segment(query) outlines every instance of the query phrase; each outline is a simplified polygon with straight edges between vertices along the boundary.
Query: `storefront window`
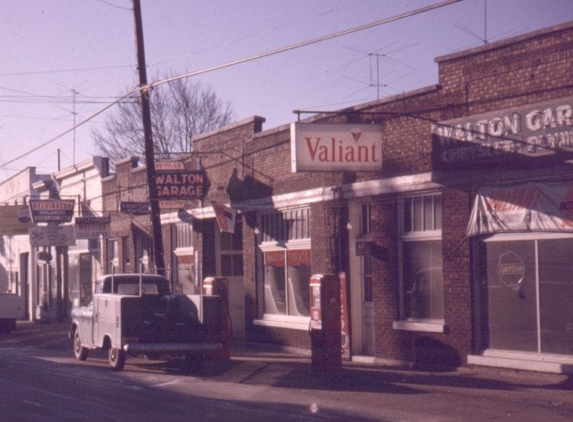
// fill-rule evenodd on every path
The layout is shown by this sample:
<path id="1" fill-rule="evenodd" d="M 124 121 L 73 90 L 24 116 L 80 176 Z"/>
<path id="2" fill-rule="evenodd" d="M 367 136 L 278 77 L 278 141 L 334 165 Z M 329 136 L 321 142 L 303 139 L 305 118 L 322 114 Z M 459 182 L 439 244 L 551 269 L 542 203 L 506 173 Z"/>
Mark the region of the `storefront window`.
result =
<path id="1" fill-rule="evenodd" d="M 570 310 L 573 302 L 573 262 L 568 255 L 573 245 L 573 238 L 553 238 L 525 240 L 504 240 L 503 235 L 487 242 L 488 300 L 489 326 L 489 347 L 493 349 L 555 354 L 573 355 L 573 315 Z"/>
<path id="2" fill-rule="evenodd" d="M 537 299 L 535 277 L 535 245 L 533 241 L 513 241 L 509 242 L 492 242 L 487 245 L 489 329 L 489 346 L 494 349 L 508 350 L 537 351 L 536 314 L 536 307 Z"/>
<path id="3" fill-rule="evenodd" d="M 552 240 L 538 240 L 539 257 L 540 325 L 540 353 L 549 353 L 573 355 L 573 263 L 571 259 L 571 252 L 573 248 L 573 239 L 556 239 Z"/>
<path id="4" fill-rule="evenodd" d="M 402 241 L 402 311 L 403 319 L 423 319 L 440 320 L 444 318 L 443 279 L 442 257 L 441 222 L 441 197 L 437 195 L 426 195 L 405 199 L 403 204 L 404 218 Z"/>
<path id="5" fill-rule="evenodd" d="M 107 255 L 107 259 L 111 267 L 109 272 L 113 273 L 118 272 L 119 266 L 119 244 L 118 239 L 110 239 L 108 240 Z"/>
<path id="6" fill-rule="evenodd" d="M 265 267 L 264 293 L 265 297 L 265 313 L 278 315 L 305 316 L 309 316 L 309 282 L 311 274 L 310 269 L 310 250 L 281 250 L 277 251 L 270 251 L 264 253 Z"/>
<path id="7" fill-rule="evenodd" d="M 309 282 L 311 273 L 310 229 L 309 225 L 310 210 L 306 208 L 300 208 L 261 214 L 259 218 L 260 236 L 261 241 L 260 246 L 264 256 L 263 281 L 264 313 L 268 315 L 301 316 L 309 317 Z"/>
<path id="8" fill-rule="evenodd" d="M 175 283 L 174 287 L 174 291 L 178 293 L 191 294 L 198 294 L 199 290 L 196 276 L 194 272 L 194 262 L 195 258 L 194 254 L 193 245 L 192 227 L 190 223 L 183 222 L 174 225 L 172 230 L 173 254 L 173 261 L 174 263 L 172 279 Z"/>
<path id="9" fill-rule="evenodd" d="M 236 221 L 234 233 L 222 232 L 220 234 L 220 248 L 221 270 L 221 275 L 226 277 L 243 276 L 243 248 L 242 225 L 241 223 Z"/>

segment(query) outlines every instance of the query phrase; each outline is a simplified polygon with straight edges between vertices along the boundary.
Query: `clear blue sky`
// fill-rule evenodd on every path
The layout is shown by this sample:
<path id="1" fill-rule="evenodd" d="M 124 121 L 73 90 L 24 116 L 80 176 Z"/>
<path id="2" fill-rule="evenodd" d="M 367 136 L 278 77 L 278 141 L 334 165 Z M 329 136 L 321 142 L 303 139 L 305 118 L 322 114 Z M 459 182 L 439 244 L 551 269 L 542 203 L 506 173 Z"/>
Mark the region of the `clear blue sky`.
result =
<path id="1" fill-rule="evenodd" d="M 91 140 L 92 127 L 103 124 L 105 112 L 73 131 L 74 124 L 83 121 L 138 85 L 132 0 L 0 0 L 0 182 L 28 166 L 36 166 L 39 172 L 57 171 L 59 149 L 61 169 L 88 158 L 94 151 Z M 484 39 L 491 42 L 573 20 L 572 0 L 463 0 L 455 4 L 348 35 L 194 77 L 195 81 L 210 85 L 222 99 L 231 103 L 238 121 L 256 114 L 267 118 L 265 130 L 296 120 L 293 110 L 333 110 L 424 87 L 438 82 L 435 57 L 483 44 Z M 141 0 L 149 83 L 169 74 L 186 74 L 271 51 L 443 2 L 436 0 Z M 5 165 L 22 154 L 26 157 Z M 57 139 L 39 148 L 53 138 Z"/>

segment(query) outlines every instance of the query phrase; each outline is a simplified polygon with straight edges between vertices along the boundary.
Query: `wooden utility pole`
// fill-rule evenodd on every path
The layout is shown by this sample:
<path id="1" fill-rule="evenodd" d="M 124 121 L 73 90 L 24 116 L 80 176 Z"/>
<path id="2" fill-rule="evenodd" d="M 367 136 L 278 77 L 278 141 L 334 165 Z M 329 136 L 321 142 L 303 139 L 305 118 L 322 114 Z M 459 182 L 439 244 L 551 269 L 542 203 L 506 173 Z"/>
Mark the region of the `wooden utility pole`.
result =
<path id="1" fill-rule="evenodd" d="M 151 120 L 150 103 L 149 97 L 150 91 L 147 80 L 143 35 L 143 31 L 140 0 L 133 0 L 133 5 L 135 25 L 138 69 L 141 94 L 143 130 L 144 128 L 146 166 L 151 215 L 151 220 L 154 256 L 155 267 L 158 274 L 165 275 L 165 266 L 159 204 L 155 176 L 154 149 Z"/>

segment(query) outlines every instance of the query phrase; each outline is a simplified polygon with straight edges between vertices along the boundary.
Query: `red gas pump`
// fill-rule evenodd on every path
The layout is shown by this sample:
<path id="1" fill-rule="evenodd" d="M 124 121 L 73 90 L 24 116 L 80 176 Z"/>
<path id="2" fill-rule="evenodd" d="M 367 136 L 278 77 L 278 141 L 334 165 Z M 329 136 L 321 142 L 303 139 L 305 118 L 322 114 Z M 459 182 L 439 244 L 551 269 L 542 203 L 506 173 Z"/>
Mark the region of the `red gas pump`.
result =
<path id="1" fill-rule="evenodd" d="M 339 371 L 342 366 L 342 361 L 341 344 L 342 340 L 341 333 L 341 305 L 340 280 L 338 276 L 334 275 L 313 275 L 310 279 L 310 330 L 312 361 L 312 368 L 314 372 L 329 373 L 333 373 Z"/>
<path id="2" fill-rule="evenodd" d="M 203 294 L 208 297 L 215 296 L 219 296 L 221 308 L 220 317 L 220 322 L 215 319 L 205 318 L 203 320 L 205 324 L 217 324 L 221 334 L 223 349 L 221 358 L 226 359 L 230 359 L 231 351 L 231 340 L 232 332 L 231 321 L 229 311 L 229 283 L 226 277 L 209 277 L 204 279 L 203 284 Z"/>

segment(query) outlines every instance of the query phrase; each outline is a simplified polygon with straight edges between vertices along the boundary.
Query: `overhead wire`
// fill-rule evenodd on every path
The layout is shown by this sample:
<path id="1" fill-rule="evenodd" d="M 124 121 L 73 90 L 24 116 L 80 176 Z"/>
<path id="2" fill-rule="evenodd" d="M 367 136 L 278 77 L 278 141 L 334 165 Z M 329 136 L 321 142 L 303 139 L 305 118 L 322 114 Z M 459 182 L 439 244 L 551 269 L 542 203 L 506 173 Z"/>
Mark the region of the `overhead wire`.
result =
<path id="1" fill-rule="evenodd" d="M 460 0 L 447 0 L 445 1 L 420 8 L 394 16 L 376 21 L 309 40 L 283 47 L 273 50 L 203 69 L 164 79 L 150 83 L 146 86 L 136 88 L 102 108 L 71 128 L 51 138 L 40 145 L 35 147 L 33 151 L 29 151 L 18 156 L 4 163 L 0 164 L 0 169 L 23 158 L 35 151 L 55 141 L 65 135 L 72 132 L 77 128 L 83 125 L 136 92 L 143 90 L 149 90 L 164 84 L 187 78 L 230 67 L 279 54 L 354 33 L 423 13 L 462 1 Z"/>
<path id="2" fill-rule="evenodd" d="M 462 0 L 446 0 L 446 1 L 417 9 L 398 15 L 355 27 L 328 35 L 316 38 L 280 48 L 267 52 L 251 56 L 215 66 L 208 68 L 168 78 L 152 83 L 148 84 L 149 89 L 163 84 L 198 75 L 252 61 L 293 50 L 353 33 L 361 31 L 423 13 L 445 6 L 456 3 Z"/>
<path id="3" fill-rule="evenodd" d="M 75 125 L 69 129 L 51 138 L 45 142 L 35 147 L 33 151 L 29 151 L 18 156 L 0 165 L 0 168 L 4 168 L 4 167 L 17 161 L 25 157 L 31 153 L 55 141 L 65 135 L 72 132 L 77 128 L 80 127 L 99 115 L 106 111 L 113 106 L 134 93 L 139 91 L 141 88 L 136 88 L 101 109 Z"/>

